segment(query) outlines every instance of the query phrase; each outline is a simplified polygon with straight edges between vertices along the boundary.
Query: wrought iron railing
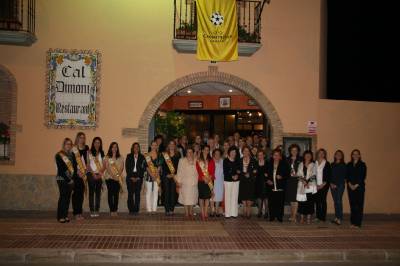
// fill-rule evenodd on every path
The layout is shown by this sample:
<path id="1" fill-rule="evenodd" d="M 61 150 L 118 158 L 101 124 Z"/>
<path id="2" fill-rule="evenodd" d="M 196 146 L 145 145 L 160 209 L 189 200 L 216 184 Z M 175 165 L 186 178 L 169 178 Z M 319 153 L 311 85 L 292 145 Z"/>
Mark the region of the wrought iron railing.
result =
<path id="1" fill-rule="evenodd" d="M 34 35 L 35 33 L 35 0 L 0 0 L 0 30 L 15 31 L 22 31 L 30 33 Z"/>
<path id="2" fill-rule="evenodd" d="M 264 4 L 270 1 L 256 0 L 237 0 L 238 37 L 238 42 L 255 43 L 260 43 L 261 35 L 260 37 L 261 27 L 261 14 Z M 197 40 L 197 16 L 195 0 L 174 0 L 174 39 Z"/>
<path id="3" fill-rule="evenodd" d="M 9 160 L 10 158 L 10 126 L 5 123 L 0 121 L 0 160 Z"/>

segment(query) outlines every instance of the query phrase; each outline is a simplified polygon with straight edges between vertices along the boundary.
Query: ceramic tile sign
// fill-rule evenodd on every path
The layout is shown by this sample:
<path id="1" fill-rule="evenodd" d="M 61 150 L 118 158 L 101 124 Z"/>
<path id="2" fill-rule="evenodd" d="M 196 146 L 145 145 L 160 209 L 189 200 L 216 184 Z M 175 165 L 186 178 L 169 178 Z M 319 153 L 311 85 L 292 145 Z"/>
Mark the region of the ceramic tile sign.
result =
<path id="1" fill-rule="evenodd" d="M 307 126 L 307 128 L 308 134 L 313 135 L 315 135 L 317 132 L 317 122 L 315 121 L 308 121 Z"/>
<path id="2" fill-rule="evenodd" d="M 92 128 L 97 126 L 98 93 L 99 87 L 100 76 L 99 72 L 100 68 L 100 53 L 96 51 L 84 50 L 63 50 L 58 49 L 54 50 L 49 50 L 47 56 L 47 80 L 46 107 L 45 111 L 46 125 L 49 127 L 61 128 L 65 127 L 74 128 Z"/>

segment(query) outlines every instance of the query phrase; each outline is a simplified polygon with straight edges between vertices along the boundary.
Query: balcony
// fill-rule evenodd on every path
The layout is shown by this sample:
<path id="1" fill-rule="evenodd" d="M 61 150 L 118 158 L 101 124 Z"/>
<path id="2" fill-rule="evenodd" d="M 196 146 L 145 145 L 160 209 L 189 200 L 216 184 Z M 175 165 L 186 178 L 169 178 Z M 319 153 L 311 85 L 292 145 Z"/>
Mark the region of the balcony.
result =
<path id="1" fill-rule="evenodd" d="M 271 0 L 237 0 L 238 37 L 238 50 L 239 56 L 250 56 L 256 52 L 261 48 L 261 16 L 265 3 L 269 3 Z M 172 43 L 174 48 L 181 53 L 196 53 L 197 43 L 197 21 L 196 4 L 195 0 L 174 0 L 174 34 Z"/>
<path id="2" fill-rule="evenodd" d="M 17 45 L 26 46 L 30 46 L 37 40 L 35 34 L 35 0 L 0 0 L 0 44 Z"/>

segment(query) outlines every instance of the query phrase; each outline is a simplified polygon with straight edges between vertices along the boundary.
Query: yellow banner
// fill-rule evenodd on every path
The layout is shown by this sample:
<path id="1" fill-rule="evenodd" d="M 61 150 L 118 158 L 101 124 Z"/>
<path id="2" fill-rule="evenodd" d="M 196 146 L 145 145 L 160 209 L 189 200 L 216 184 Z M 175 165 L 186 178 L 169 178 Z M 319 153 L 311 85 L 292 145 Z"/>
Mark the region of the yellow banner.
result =
<path id="1" fill-rule="evenodd" d="M 237 21 L 236 0 L 196 0 L 197 10 L 197 59 L 211 61 L 232 61 L 238 59 L 238 32 Z"/>

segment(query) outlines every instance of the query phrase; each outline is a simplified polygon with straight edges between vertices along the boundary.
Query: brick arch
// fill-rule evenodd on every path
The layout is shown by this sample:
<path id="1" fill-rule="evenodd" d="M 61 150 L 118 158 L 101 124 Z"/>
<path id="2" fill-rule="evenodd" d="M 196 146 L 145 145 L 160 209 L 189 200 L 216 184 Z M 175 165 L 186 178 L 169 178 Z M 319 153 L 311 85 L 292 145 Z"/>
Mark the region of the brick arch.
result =
<path id="1" fill-rule="evenodd" d="M 9 90 L 9 97 L 6 99 L 0 99 L 0 104 L 5 104 L 4 100 L 11 104 L 10 117 L 10 143 L 9 152 L 10 160 L 6 161 L 0 160 L 0 164 L 15 164 L 16 136 L 16 132 L 17 110 L 17 83 L 15 78 L 13 74 L 4 66 L 0 64 L 0 82 L 5 82 L 8 90 Z"/>
<path id="2" fill-rule="evenodd" d="M 281 120 L 274 106 L 264 94 L 255 86 L 249 82 L 237 76 L 223 72 L 219 72 L 216 66 L 210 66 L 208 71 L 193 73 L 183 77 L 179 78 L 162 88 L 153 99 L 149 102 L 140 119 L 138 128 L 134 129 L 123 129 L 123 135 L 134 135 L 138 137 L 138 141 L 142 147 L 148 147 L 148 133 L 149 125 L 153 117 L 162 103 L 175 93 L 189 86 L 194 85 L 199 83 L 210 82 L 222 83 L 233 87 L 245 93 L 253 98 L 258 104 L 262 110 L 267 116 L 269 120 L 271 129 L 271 143 L 273 148 L 282 143 L 283 139 L 283 129 Z"/>

